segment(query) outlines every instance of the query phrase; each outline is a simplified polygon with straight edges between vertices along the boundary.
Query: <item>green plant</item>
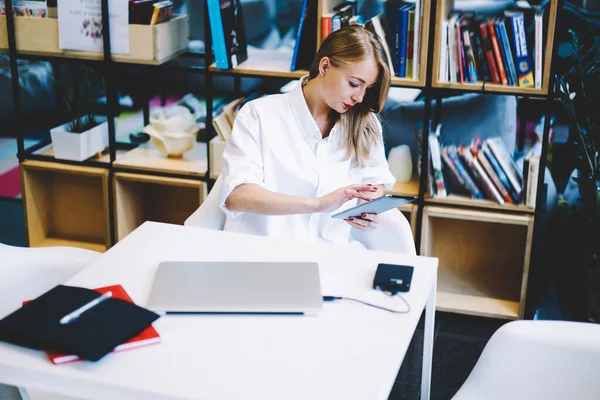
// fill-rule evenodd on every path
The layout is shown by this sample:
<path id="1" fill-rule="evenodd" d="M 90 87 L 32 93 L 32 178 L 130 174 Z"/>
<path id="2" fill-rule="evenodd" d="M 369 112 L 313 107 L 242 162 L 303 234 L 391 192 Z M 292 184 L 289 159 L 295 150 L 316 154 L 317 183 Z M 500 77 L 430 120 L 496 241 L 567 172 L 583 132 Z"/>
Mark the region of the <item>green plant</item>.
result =
<path id="1" fill-rule="evenodd" d="M 99 124 L 93 111 L 96 107 L 97 97 L 97 84 L 102 82 L 101 76 L 93 70 L 87 67 L 82 67 L 79 73 L 74 80 L 77 83 L 68 87 L 55 80 L 55 85 L 64 105 L 67 116 L 69 120 L 68 130 L 73 133 L 82 133 Z"/>
<path id="2" fill-rule="evenodd" d="M 577 161 L 575 166 L 579 173 L 575 179 L 579 192 L 578 199 L 570 204 L 564 200 L 559 200 L 559 209 L 568 221 L 569 231 L 576 235 L 569 240 L 575 251 L 576 261 L 581 269 L 583 285 L 580 289 L 584 292 L 586 312 L 589 319 L 600 321 L 600 233 L 600 61 L 600 52 L 594 35 L 588 35 L 584 32 L 569 29 L 569 42 L 571 53 L 569 59 L 569 71 L 556 77 L 560 99 L 571 121 L 572 143 L 577 150 Z"/>

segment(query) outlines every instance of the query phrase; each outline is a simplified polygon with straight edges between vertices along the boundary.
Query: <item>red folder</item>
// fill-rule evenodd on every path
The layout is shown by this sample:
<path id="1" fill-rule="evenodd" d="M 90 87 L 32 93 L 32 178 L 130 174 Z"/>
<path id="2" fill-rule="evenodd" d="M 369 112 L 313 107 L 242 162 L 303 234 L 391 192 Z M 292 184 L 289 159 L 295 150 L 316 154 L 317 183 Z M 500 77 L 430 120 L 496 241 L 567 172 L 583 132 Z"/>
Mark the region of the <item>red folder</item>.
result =
<path id="1" fill-rule="evenodd" d="M 130 340 L 119 345 L 112 351 L 114 352 L 123 351 L 148 345 L 155 344 L 160 342 L 160 336 L 153 326 L 150 325 L 138 335 Z M 121 285 L 112 285 L 114 286 L 101 287 L 94 290 L 101 294 L 111 291 L 112 295 L 111 298 L 119 299 L 133 303 L 133 301 Z M 58 365 L 80 360 L 78 356 L 71 354 L 65 354 L 47 353 L 52 363 Z"/>

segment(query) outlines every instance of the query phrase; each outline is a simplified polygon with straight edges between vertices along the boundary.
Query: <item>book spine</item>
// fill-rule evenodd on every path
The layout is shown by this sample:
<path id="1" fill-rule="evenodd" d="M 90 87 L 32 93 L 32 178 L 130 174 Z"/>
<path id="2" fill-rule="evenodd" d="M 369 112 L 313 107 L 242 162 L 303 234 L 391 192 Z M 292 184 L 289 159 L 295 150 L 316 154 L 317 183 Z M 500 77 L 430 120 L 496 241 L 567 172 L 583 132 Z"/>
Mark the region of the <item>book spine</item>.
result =
<path id="1" fill-rule="evenodd" d="M 462 158 L 472 174 L 475 180 L 483 191 L 488 199 L 496 201 L 501 204 L 504 204 L 504 199 L 500 195 L 491 182 L 483 169 L 471 152 L 470 149 L 464 146 L 460 146 L 457 150 L 458 155 Z"/>
<path id="2" fill-rule="evenodd" d="M 459 75 L 458 79 L 460 83 L 465 83 L 465 73 L 466 73 L 465 69 L 464 58 L 464 52 L 462 36 L 460 24 L 462 17 L 459 17 L 456 21 L 455 27 L 456 33 L 457 43 L 457 47 L 458 69 Z"/>
<path id="3" fill-rule="evenodd" d="M 524 87 L 533 87 L 534 85 L 533 72 L 532 71 L 526 36 L 524 17 L 523 13 L 520 13 L 511 17 L 514 41 L 514 47 L 516 50 L 516 63 L 519 86 Z"/>
<path id="4" fill-rule="evenodd" d="M 332 16 L 330 15 L 326 15 L 322 17 L 321 24 L 321 39 L 323 42 L 332 31 Z"/>
<path id="5" fill-rule="evenodd" d="M 487 23 L 480 23 L 480 32 L 485 55 L 487 62 L 488 68 L 492 82 L 497 83 L 501 83 L 501 81 L 497 66 L 496 65 L 493 46 L 490 36 L 488 32 L 488 28 Z"/>
<path id="6" fill-rule="evenodd" d="M 447 194 L 443 177 L 442 170 L 441 152 L 438 137 L 434 134 L 429 134 L 429 139 L 430 153 L 434 184 L 435 184 L 436 194 L 439 197 L 446 197 Z"/>
<path id="7" fill-rule="evenodd" d="M 542 48 L 543 44 L 543 14 L 536 13 L 535 18 L 535 74 L 534 72 L 535 86 L 537 88 L 542 88 L 542 75 L 543 67 L 542 69 L 543 59 L 543 52 Z"/>
<path id="8" fill-rule="evenodd" d="M 455 165 L 458 171 L 472 196 L 477 199 L 483 199 L 484 195 L 476 184 L 473 180 L 458 156 L 455 146 L 450 146 L 448 150 L 448 154 L 451 159 Z"/>
<path id="9" fill-rule="evenodd" d="M 225 39 L 220 9 L 220 0 L 207 0 L 207 3 L 212 40 L 216 67 L 218 69 L 228 69 L 232 67 L 229 64 L 225 47 Z"/>
<path id="10" fill-rule="evenodd" d="M 401 32 L 401 8 L 395 9 L 394 30 L 394 67 L 397 75 L 399 76 L 400 68 L 400 46 L 401 48 L 400 42 L 402 33 Z"/>
<path id="11" fill-rule="evenodd" d="M 419 78 L 420 42 L 421 35 L 422 15 L 422 4 L 421 0 L 416 0 L 415 3 L 414 31 L 413 50 L 413 65 L 412 77 L 415 81 Z"/>
<path id="12" fill-rule="evenodd" d="M 501 182 L 510 195 L 513 202 L 516 203 L 520 203 L 520 198 L 518 194 L 514 191 L 504 171 L 498 162 L 495 157 L 487 146 L 484 146 L 483 152 Z"/>
<path id="13" fill-rule="evenodd" d="M 301 8 L 300 17 L 297 28 L 295 45 L 290 68 L 292 72 L 296 71 L 296 67 L 298 55 L 298 53 L 302 38 L 303 25 L 307 15 L 308 0 L 303 0 Z"/>
<path id="14" fill-rule="evenodd" d="M 488 176 L 506 203 L 511 204 L 513 203 L 512 197 L 510 195 L 507 190 L 499 179 L 494 169 L 489 162 L 485 156 L 484 152 L 480 151 L 477 156 L 477 158 L 480 164 L 486 172 Z"/>
<path id="15" fill-rule="evenodd" d="M 441 148 L 441 156 L 444 164 L 450 172 L 452 177 L 460 186 L 462 190 L 466 193 L 470 193 L 470 192 L 465 182 L 451 158 L 448 153 L 448 146 Z"/>
<path id="16" fill-rule="evenodd" d="M 468 29 L 467 30 L 465 25 L 462 29 L 463 37 L 463 41 L 465 60 L 465 77 L 468 82 L 472 83 L 476 83 L 478 79 L 476 68 L 476 63 Z"/>
<path id="17" fill-rule="evenodd" d="M 439 78 L 438 76 L 439 81 L 444 82 L 449 82 L 448 73 L 448 60 L 449 62 L 448 53 L 448 21 L 442 21 L 441 37 L 440 58 Z"/>
<path id="18" fill-rule="evenodd" d="M 497 65 L 500 78 L 500 81 L 504 86 L 508 86 L 508 82 L 506 73 L 502 59 L 502 55 L 500 49 L 498 39 L 496 35 L 494 23 L 493 21 L 489 21 L 488 24 L 489 33 L 495 57 L 496 65 Z"/>
<path id="19" fill-rule="evenodd" d="M 506 30 L 505 21 L 501 19 L 498 23 L 502 45 L 507 63 L 508 67 L 508 72 L 510 76 L 510 81 L 513 86 L 518 86 L 518 82 L 514 59 L 511 48 L 508 38 Z"/>
<path id="20" fill-rule="evenodd" d="M 402 77 L 406 77 L 406 68 L 407 46 L 408 22 L 408 9 L 403 7 L 400 11 L 400 31 L 399 46 L 400 44 L 399 53 L 399 68 L 397 76 Z"/>
<path id="21" fill-rule="evenodd" d="M 478 33 L 476 28 L 476 24 L 470 24 L 468 27 L 471 45 L 474 51 L 476 60 L 478 78 L 482 81 L 489 81 L 490 77 L 483 48 L 482 41 Z"/>
<path id="22" fill-rule="evenodd" d="M 408 23 L 407 46 L 407 54 L 406 59 L 407 57 L 406 77 L 413 78 L 414 58 L 414 37 L 415 33 L 414 29 L 415 19 L 415 9 L 410 9 L 408 15 Z"/>

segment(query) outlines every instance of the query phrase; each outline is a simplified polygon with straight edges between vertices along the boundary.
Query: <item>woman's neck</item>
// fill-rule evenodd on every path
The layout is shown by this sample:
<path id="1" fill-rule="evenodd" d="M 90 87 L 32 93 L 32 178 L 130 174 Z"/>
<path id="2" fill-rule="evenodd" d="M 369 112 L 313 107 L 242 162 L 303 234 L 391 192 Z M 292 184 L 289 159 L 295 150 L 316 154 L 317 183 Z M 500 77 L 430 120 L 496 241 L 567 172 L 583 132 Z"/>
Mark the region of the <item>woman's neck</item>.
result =
<path id="1" fill-rule="evenodd" d="M 318 82 L 317 83 L 318 78 L 311 80 L 303 86 L 303 92 L 309 111 L 316 122 L 322 122 L 327 121 L 330 119 L 332 112 L 331 108 L 328 106 L 322 98 L 320 91 L 320 86 Z"/>

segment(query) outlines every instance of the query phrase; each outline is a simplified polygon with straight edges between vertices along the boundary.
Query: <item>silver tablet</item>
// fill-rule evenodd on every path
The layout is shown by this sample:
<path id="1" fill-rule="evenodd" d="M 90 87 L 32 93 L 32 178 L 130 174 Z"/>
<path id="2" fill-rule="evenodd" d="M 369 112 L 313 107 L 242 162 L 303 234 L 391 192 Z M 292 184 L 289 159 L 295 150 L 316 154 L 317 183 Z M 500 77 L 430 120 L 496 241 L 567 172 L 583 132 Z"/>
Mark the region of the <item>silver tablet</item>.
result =
<path id="1" fill-rule="evenodd" d="M 417 200 L 418 197 L 389 195 L 385 195 L 381 197 L 359 205 L 336 214 L 332 215 L 332 218 L 340 219 L 344 219 L 352 217 L 360 217 L 363 213 L 370 214 L 379 214 L 407 203 L 409 203 Z"/>

